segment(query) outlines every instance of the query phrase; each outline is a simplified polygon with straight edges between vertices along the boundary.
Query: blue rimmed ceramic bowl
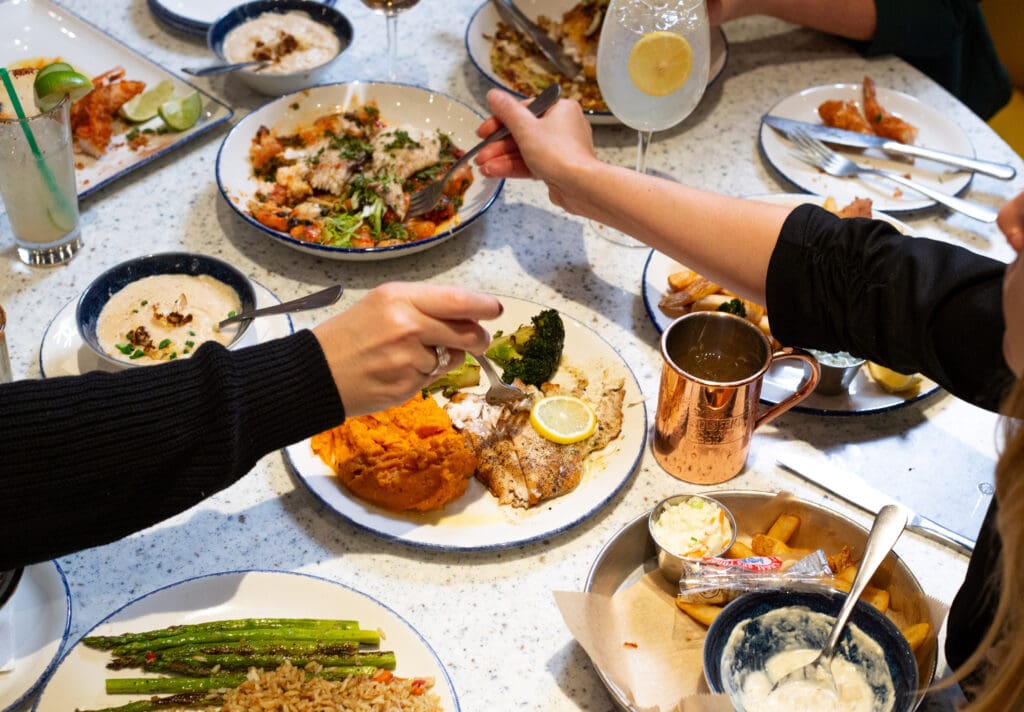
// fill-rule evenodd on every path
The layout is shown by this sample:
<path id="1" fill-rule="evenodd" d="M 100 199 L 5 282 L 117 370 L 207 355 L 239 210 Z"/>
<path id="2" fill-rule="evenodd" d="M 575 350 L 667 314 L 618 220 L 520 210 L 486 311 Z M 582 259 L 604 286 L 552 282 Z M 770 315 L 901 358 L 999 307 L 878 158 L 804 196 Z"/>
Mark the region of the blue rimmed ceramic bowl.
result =
<path id="1" fill-rule="evenodd" d="M 294 92 L 316 85 L 322 81 L 327 68 L 346 50 L 353 40 L 353 28 L 346 16 L 332 6 L 312 0 L 258 0 L 238 5 L 214 21 L 207 33 L 207 44 L 211 51 L 223 62 L 244 61 L 249 57 L 228 59 L 223 48 L 228 34 L 242 25 L 268 13 L 283 14 L 295 11 L 303 12 L 313 21 L 330 29 L 338 40 L 340 48 L 330 59 L 316 66 L 296 71 L 281 73 L 243 69 L 235 72 L 239 79 L 256 91 L 269 96 L 278 96 Z"/>
<path id="2" fill-rule="evenodd" d="M 164 362 L 145 359 L 127 361 L 112 355 L 101 344 L 97 331 L 100 314 L 113 295 L 130 284 L 145 277 L 169 274 L 179 274 L 191 276 L 207 275 L 231 287 L 238 294 L 242 311 L 253 310 L 257 304 L 253 283 L 239 269 L 220 259 L 196 253 L 171 252 L 147 255 L 125 261 L 101 273 L 81 294 L 76 307 L 76 324 L 81 338 L 104 364 L 120 368 Z M 234 348 L 249 343 L 251 320 L 244 320 L 229 328 L 234 329 L 234 336 L 226 348 Z"/>
<path id="3" fill-rule="evenodd" d="M 739 696 L 748 675 L 764 670 L 768 660 L 779 653 L 798 648 L 821 650 L 828 637 L 834 620 L 845 599 L 845 594 L 826 587 L 809 587 L 799 589 L 754 591 L 743 595 L 728 604 L 709 627 L 703 649 L 704 674 L 711 692 L 729 695 L 737 709 L 744 709 Z M 855 664 L 870 684 L 888 677 L 893 686 L 893 704 L 888 709 L 892 712 L 910 712 L 916 706 L 918 693 L 918 670 L 915 657 L 906 639 L 894 623 L 873 606 L 863 601 L 858 601 L 848 623 L 854 625 L 881 648 L 882 658 L 876 660 L 861 648 L 848 646 L 849 630 L 840 640 L 837 655 Z M 788 616 L 781 620 L 769 620 L 761 616 L 784 610 Z M 807 621 L 804 611 L 828 616 L 824 619 L 812 616 Z"/>

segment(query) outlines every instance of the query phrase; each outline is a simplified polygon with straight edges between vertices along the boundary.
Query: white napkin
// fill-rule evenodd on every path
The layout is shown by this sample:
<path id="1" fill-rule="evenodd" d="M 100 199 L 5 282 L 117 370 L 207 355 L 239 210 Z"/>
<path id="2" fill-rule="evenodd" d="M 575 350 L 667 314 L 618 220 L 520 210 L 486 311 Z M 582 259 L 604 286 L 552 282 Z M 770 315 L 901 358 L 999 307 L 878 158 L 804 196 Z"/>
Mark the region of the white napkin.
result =
<path id="1" fill-rule="evenodd" d="M 6 605 L 0 608 L 0 673 L 5 673 L 13 670 L 15 661 L 14 633 L 12 616 L 13 606 Z"/>

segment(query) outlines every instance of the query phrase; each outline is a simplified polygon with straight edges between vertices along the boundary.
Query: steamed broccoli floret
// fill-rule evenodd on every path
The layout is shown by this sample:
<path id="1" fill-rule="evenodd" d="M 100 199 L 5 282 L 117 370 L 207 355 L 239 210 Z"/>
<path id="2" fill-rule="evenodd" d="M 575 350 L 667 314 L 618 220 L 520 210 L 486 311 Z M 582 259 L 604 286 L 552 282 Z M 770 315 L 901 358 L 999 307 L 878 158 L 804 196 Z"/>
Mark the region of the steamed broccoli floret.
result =
<path id="1" fill-rule="evenodd" d="M 424 396 L 431 392 L 440 390 L 445 397 L 450 397 L 460 389 L 478 385 L 480 381 L 480 366 L 472 356 L 466 354 L 463 364 L 445 374 L 424 388 L 422 392 Z"/>
<path id="2" fill-rule="evenodd" d="M 745 307 L 739 298 L 734 298 L 726 302 L 725 302 L 718 306 L 717 311 L 720 311 L 734 314 L 743 317 L 747 317 L 747 312 Z"/>
<path id="3" fill-rule="evenodd" d="M 513 333 L 506 335 L 500 331 L 496 333 L 485 355 L 503 368 L 502 380 L 510 384 L 517 378 L 528 384 L 539 387 L 553 376 L 561 359 L 565 336 L 564 324 L 557 310 L 548 309 L 531 318 L 531 324 L 521 326 Z"/>

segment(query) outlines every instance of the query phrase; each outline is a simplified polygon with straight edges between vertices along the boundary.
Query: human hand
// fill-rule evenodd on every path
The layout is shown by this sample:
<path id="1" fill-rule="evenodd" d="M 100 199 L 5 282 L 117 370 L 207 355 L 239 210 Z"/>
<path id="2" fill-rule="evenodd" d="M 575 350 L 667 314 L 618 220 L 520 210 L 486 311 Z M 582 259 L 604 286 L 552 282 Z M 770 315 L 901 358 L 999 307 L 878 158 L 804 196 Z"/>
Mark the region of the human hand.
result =
<path id="1" fill-rule="evenodd" d="M 488 92 L 487 99 L 494 116 L 483 123 L 477 130 L 478 135 L 485 138 L 504 124 L 513 136 L 485 147 L 475 159 L 484 175 L 492 177 L 535 178 L 548 184 L 550 200 L 557 205 L 566 209 L 567 185 L 572 176 L 596 160 L 591 129 L 577 101 L 560 100 L 540 118 L 534 117 L 523 105 L 507 92 L 495 89 Z"/>
<path id="2" fill-rule="evenodd" d="M 436 378 L 437 356 L 434 345 L 449 348 L 452 369 L 462 363 L 465 352 L 482 353 L 490 343 L 490 334 L 478 321 L 497 318 L 502 313 L 502 304 L 495 297 L 456 287 L 395 282 L 384 284 L 372 290 L 362 299 L 344 312 L 316 326 L 312 331 L 320 342 L 348 417 L 369 413 L 402 403 Z"/>
<path id="3" fill-rule="evenodd" d="M 997 217 L 997 224 L 1015 251 L 1019 253 L 1024 249 L 1024 191 L 1002 206 Z"/>

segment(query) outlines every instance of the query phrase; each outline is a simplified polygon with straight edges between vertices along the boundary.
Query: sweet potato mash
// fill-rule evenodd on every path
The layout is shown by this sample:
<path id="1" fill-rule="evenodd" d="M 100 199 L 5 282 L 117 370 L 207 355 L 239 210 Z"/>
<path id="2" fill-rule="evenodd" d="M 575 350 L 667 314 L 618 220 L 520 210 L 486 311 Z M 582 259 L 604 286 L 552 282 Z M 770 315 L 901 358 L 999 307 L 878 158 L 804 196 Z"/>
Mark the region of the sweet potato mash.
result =
<path id="1" fill-rule="evenodd" d="M 312 437 L 312 448 L 326 464 L 332 467 L 346 487 L 359 497 L 391 511 L 425 511 L 439 509 L 464 493 L 477 465 L 477 459 L 454 428 L 448 415 L 432 398 L 417 395 L 402 405 L 372 414 L 349 419 L 342 425 Z"/>

